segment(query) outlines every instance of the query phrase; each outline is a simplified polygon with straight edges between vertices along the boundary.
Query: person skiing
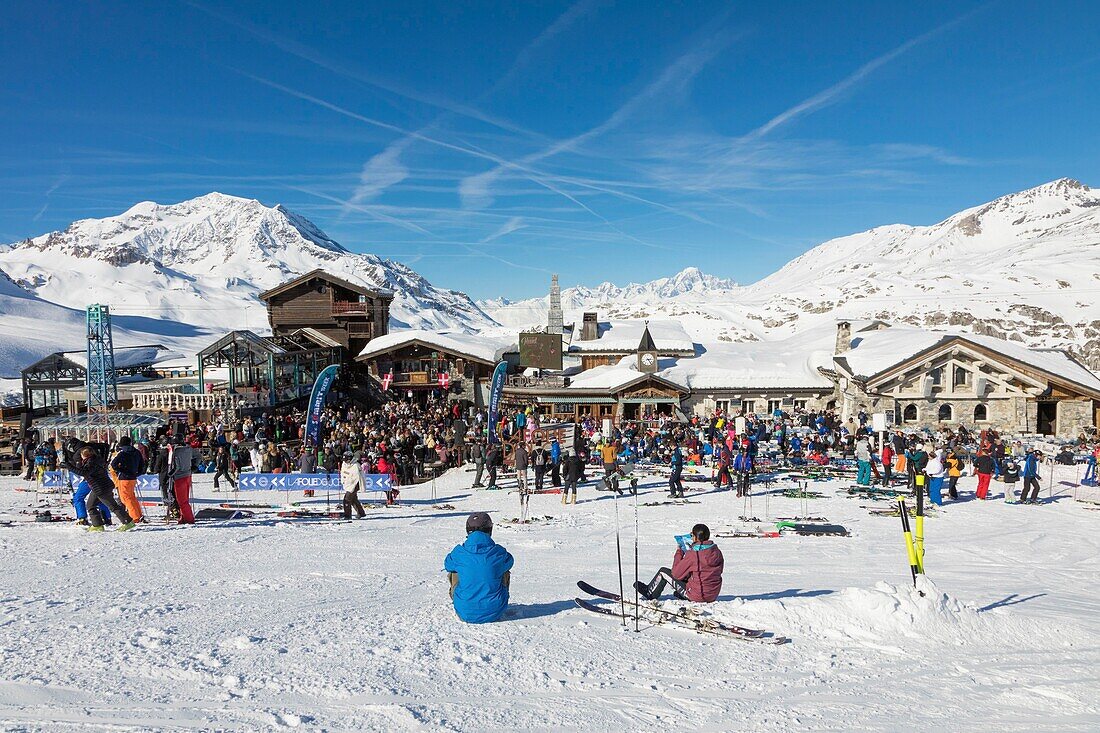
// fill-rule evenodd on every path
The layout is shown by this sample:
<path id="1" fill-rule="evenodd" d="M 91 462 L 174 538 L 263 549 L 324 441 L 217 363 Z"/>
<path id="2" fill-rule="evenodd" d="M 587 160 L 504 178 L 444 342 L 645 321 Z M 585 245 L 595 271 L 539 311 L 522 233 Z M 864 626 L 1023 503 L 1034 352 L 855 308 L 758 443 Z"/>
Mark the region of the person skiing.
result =
<path id="1" fill-rule="evenodd" d="M 231 488 L 235 489 L 236 485 L 230 473 L 230 468 L 231 464 L 229 451 L 226 446 L 222 445 L 217 450 L 214 460 L 215 471 L 213 489 L 215 491 L 219 491 L 219 479 L 223 476 L 229 483 Z"/>
<path id="2" fill-rule="evenodd" d="M 708 603 L 717 600 L 721 590 L 724 559 L 720 550 L 710 538 L 710 531 L 707 525 L 699 523 L 692 528 L 691 535 L 676 538 L 680 545 L 676 551 L 671 569 L 663 566 L 646 586 L 637 580 L 634 585 L 640 596 L 651 601 L 659 599 L 667 584 L 671 584 L 675 596 L 683 600 Z"/>
<path id="3" fill-rule="evenodd" d="M 86 504 L 89 531 L 100 532 L 104 531 L 104 519 L 98 507 L 101 503 L 105 505 L 123 522 L 117 531 L 126 531 L 133 528 L 134 524 L 126 510 L 114 497 L 114 485 L 110 478 L 106 462 L 91 445 L 84 444 L 79 451 L 79 459 L 69 466 L 70 470 L 84 479 L 90 488 Z"/>
<path id="4" fill-rule="evenodd" d="M 450 586 L 450 594 L 456 614 L 463 621 L 476 624 L 496 621 L 502 616 L 509 602 L 510 572 L 514 564 L 513 556 L 501 545 L 495 543 L 491 537 L 493 526 L 490 516 L 484 512 L 476 512 L 469 516 L 466 523 L 467 539 L 461 544 L 456 546 L 447 556 L 444 563 Z"/>
<path id="5" fill-rule="evenodd" d="M 598 449 L 600 454 L 604 472 L 604 482 L 607 490 L 612 490 L 621 495 L 621 491 L 619 486 L 617 460 L 618 460 L 618 452 L 612 440 L 608 436 Z"/>
<path id="6" fill-rule="evenodd" d="M 362 519 L 366 514 L 365 510 L 358 497 L 358 492 L 362 485 L 362 478 L 359 464 L 355 459 L 355 455 L 350 450 L 343 453 L 343 460 L 340 470 L 340 479 L 344 494 L 342 507 L 344 519 L 351 519 L 353 507 L 358 519 Z"/>
<path id="7" fill-rule="evenodd" d="M 122 503 L 126 508 L 129 515 L 134 523 L 143 522 L 143 513 L 136 494 L 137 477 L 145 472 L 145 462 L 142 456 L 132 445 L 132 439 L 128 436 L 124 436 L 119 439 L 119 449 L 109 464 L 116 478 L 115 485 Z"/>
<path id="8" fill-rule="evenodd" d="M 1040 504 L 1039 498 L 1040 486 L 1039 466 L 1044 454 L 1038 450 L 1034 450 L 1025 457 L 1022 473 L 1023 483 L 1019 503 L 1024 504 Z"/>
<path id="9" fill-rule="evenodd" d="M 682 475 L 684 464 L 684 459 L 679 442 L 674 440 L 672 444 L 672 449 L 670 459 L 670 463 L 671 471 L 669 483 L 670 489 L 670 498 L 684 498 L 684 490 L 682 482 Z"/>
<path id="10" fill-rule="evenodd" d="M 733 468 L 738 477 L 737 490 L 736 497 L 742 497 L 747 496 L 750 492 L 751 479 L 754 471 L 754 461 L 751 455 L 745 447 L 741 447 L 738 454 L 734 459 Z"/>

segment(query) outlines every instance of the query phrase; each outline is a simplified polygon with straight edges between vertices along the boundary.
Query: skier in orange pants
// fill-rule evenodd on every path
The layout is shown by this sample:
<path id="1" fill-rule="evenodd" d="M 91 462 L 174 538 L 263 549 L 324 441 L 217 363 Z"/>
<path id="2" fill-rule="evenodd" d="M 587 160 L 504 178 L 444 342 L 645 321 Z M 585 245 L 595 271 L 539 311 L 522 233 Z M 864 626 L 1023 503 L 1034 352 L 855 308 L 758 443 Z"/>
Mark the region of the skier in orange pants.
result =
<path id="1" fill-rule="evenodd" d="M 135 490 L 137 477 L 145 471 L 145 461 L 140 452 L 133 448 L 131 437 L 123 436 L 119 441 L 119 448 L 110 464 L 112 477 L 122 503 L 134 522 L 142 521 L 143 513 Z"/>

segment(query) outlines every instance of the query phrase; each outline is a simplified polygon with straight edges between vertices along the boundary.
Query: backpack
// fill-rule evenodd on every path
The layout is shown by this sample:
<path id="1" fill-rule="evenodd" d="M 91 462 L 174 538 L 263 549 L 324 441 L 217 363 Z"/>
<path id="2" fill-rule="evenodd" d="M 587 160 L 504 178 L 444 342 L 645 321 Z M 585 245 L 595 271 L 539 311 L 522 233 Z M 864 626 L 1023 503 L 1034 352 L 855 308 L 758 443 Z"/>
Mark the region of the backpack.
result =
<path id="1" fill-rule="evenodd" d="M 544 466 L 546 463 L 546 454 L 544 450 L 540 449 L 534 453 L 534 462 L 533 462 L 535 466 Z"/>

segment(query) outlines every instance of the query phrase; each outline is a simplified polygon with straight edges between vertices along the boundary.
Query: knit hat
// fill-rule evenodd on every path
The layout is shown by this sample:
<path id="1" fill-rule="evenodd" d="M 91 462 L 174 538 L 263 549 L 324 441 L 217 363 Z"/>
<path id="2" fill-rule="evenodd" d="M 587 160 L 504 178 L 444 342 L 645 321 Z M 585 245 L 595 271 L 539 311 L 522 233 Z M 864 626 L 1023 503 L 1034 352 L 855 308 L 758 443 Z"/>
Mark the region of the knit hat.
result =
<path id="1" fill-rule="evenodd" d="M 493 525 L 492 520 L 488 513 L 482 512 L 474 512 L 468 518 L 466 524 L 466 530 L 468 534 L 475 531 L 481 531 L 491 535 Z"/>

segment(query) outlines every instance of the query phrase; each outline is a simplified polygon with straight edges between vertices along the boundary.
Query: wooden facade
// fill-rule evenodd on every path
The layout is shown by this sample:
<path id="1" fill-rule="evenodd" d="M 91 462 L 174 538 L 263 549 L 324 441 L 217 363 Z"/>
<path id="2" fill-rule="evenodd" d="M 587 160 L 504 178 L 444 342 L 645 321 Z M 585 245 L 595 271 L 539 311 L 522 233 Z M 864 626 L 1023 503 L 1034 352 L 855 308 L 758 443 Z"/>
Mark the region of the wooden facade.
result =
<path id="1" fill-rule="evenodd" d="M 274 336 L 287 335 L 305 328 L 314 329 L 335 341 L 352 357 L 360 352 L 371 339 L 388 333 L 389 311 L 394 295 L 390 292 L 369 288 L 349 282 L 320 270 L 315 270 L 258 296 L 266 303 L 270 327 Z"/>
<path id="2" fill-rule="evenodd" d="M 395 395 L 421 401 L 430 396 L 442 396 L 484 408 L 482 390 L 478 386 L 489 382 L 495 367 L 495 362 L 455 350 L 444 349 L 438 345 L 417 339 L 412 339 L 391 348 L 362 353 L 355 360 L 365 365 L 371 378 L 381 389 L 385 375 L 392 375 L 392 380 L 386 388 Z M 447 388 L 442 388 L 440 376 L 447 374 Z"/>

